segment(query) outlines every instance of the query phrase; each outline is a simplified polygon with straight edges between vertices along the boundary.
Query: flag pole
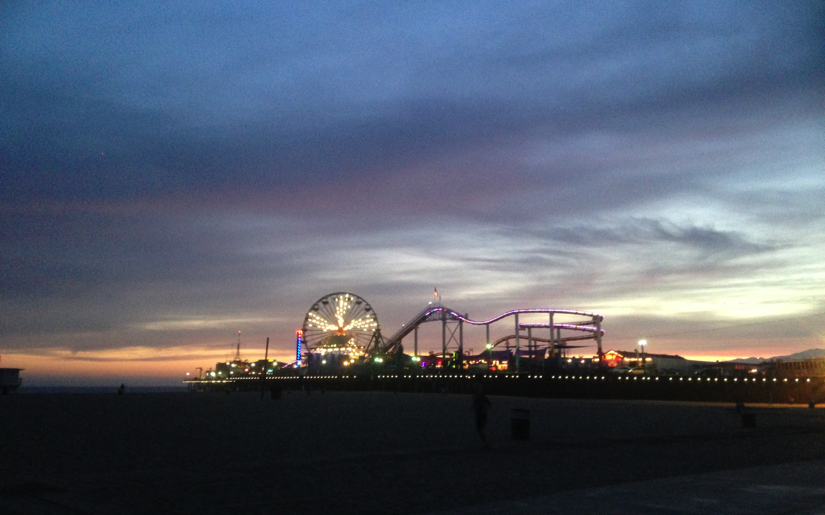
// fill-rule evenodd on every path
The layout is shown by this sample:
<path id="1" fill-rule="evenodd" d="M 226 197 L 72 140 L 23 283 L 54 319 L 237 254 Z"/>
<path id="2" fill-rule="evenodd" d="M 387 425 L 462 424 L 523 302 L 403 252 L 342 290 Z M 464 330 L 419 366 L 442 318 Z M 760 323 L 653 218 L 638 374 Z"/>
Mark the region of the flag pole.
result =
<path id="1" fill-rule="evenodd" d="M 261 399 L 263 399 L 265 394 L 266 386 L 266 378 L 268 367 L 268 357 L 269 337 L 267 337 L 266 342 L 266 346 L 263 370 L 261 371 L 262 376 L 261 385 Z"/>

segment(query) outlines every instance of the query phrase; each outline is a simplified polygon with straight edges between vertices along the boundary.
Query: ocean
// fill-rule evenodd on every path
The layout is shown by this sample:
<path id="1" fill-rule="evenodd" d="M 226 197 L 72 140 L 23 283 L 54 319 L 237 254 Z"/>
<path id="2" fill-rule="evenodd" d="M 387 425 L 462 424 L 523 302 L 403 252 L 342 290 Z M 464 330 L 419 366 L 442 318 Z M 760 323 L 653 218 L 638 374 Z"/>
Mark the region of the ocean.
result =
<path id="1" fill-rule="evenodd" d="M 25 383 L 17 390 L 17 394 L 84 394 L 117 393 L 118 387 L 106 386 L 26 386 Z M 127 385 L 125 393 L 186 393 L 188 390 L 186 386 L 135 386 L 131 387 Z"/>

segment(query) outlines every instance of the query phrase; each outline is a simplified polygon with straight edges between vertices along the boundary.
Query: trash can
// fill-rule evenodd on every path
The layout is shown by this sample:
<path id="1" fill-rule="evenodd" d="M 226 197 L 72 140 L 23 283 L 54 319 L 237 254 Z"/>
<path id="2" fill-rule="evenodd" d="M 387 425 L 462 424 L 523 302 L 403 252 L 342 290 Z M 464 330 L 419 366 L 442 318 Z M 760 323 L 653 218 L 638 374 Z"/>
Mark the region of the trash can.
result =
<path id="1" fill-rule="evenodd" d="M 745 428 L 756 428 L 756 417 L 754 413 L 741 413 L 742 426 Z"/>
<path id="2" fill-rule="evenodd" d="M 526 440 L 530 438 L 530 411 L 525 409 L 511 409 L 511 437 L 515 440 Z"/>

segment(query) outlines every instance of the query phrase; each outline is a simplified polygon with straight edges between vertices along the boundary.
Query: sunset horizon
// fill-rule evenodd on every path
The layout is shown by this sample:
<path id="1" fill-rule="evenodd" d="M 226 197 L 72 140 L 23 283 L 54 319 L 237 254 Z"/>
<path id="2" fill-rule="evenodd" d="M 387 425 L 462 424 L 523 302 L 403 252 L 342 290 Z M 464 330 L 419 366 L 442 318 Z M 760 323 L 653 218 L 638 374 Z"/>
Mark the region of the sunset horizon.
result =
<path id="1" fill-rule="evenodd" d="M 351 292 L 369 302 L 386 337 L 435 299 L 477 321 L 520 308 L 581 310 L 603 315 L 603 348 L 630 351 L 639 340 L 647 339 L 649 352 L 716 359 L 778 356 L 825 346 L 825 128 L 825 7 L 822 2 L 543 2 L 506 5 L 453 0 L 431 4 L 368 2 L 182 2 L 94 3 L 81 8 L 65 2 L 12 3 L 0 9 L 0 106 L 0 289 L 0 366 L 24 368 L 24 385 L 64 377 L 90 382 L 121 377 L 177 379 L 234 354 L 237 332 L 242 330 L 242 353 L 261 355 L 270 337 L 269 355 L 283 359 L 295 354 L 294 335 L 317 300 L 332 292 Z M 441 331 L 436 324 L 421 327 L 422 350 L 440 349 Z M 480 350 L 484 328 L 467 329 L 467 347 Z M 597 353 L 590 339 L 573 353 Z"/>

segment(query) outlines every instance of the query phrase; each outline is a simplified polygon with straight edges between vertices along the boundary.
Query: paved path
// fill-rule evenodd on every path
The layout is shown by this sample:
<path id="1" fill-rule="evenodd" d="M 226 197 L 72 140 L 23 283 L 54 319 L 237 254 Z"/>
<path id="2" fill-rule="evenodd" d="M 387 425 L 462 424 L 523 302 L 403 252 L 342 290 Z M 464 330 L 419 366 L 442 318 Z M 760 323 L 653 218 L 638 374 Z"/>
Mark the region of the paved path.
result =
<path id="1" fill-rule="evenodd" d="M 428 515 L 512 515 L 542 513 L 548 515 L 582 513 L 601 515 L 643 514 L 648 515 L 688 514 L 742 515 L 825 515 L 825 460 L 799 463 L 757 467 L 713 473 L 697 474 L 621 484 L 607 487 L 578 489 L 541 496 L 529 497 L 428 513 Z"/>

